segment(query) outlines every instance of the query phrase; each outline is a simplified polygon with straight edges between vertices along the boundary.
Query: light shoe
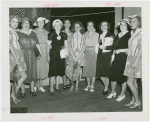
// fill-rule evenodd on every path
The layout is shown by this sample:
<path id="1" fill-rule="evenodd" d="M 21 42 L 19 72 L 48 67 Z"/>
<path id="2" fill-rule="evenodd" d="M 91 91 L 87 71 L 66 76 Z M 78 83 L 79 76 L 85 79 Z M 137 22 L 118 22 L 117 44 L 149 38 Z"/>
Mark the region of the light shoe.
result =
<path id="1" fill-rule="evenodd" d="M 116 100 L 117 101 L 121 101 L 125 99 L 125 95 L 121 97 L 120 95 Z"/>
<path id="2" fill-rule="evenodd" d="M 83 90 L 88 91 L 90 88 L 90 86 L 88 86 Z"/>
<path id="3" fill-rule="evenodd" d="M 125 106 L 129 106 L 135 103 L 132 101 L 128 102 L 130 103 L 124 104 Z"/>
<path id="4" fill-rule="evenodd" d="M 108 94 L 110 95 L 106 97 L 108 98 L 116 97 L 116 92 L 113 94 Z"/>
<path id="5" fill-rule="evenodd" d="M 139 107 L 140 109 L 141 105 L 141 102 L 136 103 L 132 104 L 129 108 L 135 108 Z"/>
<path id="6" fill-rule="evenodd" d="M 37 91 L 37 87 L 34 87 L 34 91 L 36 92 Z"/>
<path id="7" fill-rule="evenodd" d="M 90 88 L 90 92 L 94 92 L 94 87 L 92 85 Z"/>
<path id="8" fill-rule="evenodd" d="M 42 87 L 40 87 L 39 90 L 43 92 L 45 92 L 45 89 Z"/>

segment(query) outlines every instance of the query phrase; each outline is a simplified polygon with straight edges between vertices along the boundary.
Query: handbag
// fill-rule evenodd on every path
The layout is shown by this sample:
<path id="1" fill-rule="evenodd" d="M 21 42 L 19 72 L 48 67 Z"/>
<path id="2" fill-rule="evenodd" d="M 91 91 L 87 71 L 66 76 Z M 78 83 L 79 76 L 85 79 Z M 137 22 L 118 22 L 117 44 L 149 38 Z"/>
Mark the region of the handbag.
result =
<path id="1" fill-rule="evenodd" d="M 37 47 L 35 45 L 35 54 L 37 58 L 40 54 L 40 53 Z"/>
<path id="2" fill-rule="evenodd" d="M 69 56 L 69 50 L 66 48 L 64 48 L 60 50 L 60 55 L 61 59 L 66 58 Z"/>

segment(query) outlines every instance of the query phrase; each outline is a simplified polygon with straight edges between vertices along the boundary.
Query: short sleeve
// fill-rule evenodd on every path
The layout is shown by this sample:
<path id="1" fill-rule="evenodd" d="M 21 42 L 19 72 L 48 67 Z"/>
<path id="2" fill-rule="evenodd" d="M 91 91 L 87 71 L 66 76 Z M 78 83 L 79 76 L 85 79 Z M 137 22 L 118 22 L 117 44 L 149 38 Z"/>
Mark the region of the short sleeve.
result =
<path id="1" fill-rule="evenodd" d="M 36 33 L 34 33 L 35 36 L 34 37 L 35 42 L 36 40 L 36 44 L 39 44 L 39 41 Z"/>
<path id="2" fill-rule="evenodd" d="M 9 31 L 9 47 L 13 47 L 13 38 L 12 33 L 13 32 Z"/>

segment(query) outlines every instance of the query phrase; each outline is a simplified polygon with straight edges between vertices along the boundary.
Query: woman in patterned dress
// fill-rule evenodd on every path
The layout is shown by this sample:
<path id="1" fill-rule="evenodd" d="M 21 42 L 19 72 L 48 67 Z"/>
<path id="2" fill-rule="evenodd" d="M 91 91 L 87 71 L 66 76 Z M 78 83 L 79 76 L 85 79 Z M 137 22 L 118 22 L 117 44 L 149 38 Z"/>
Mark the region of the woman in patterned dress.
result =
<path id="1" fill-rule="evenodd" d="M 27 77 L 25 81 L 24 82 L 24 83 L 21 88 L 21 97 L 24 98 L 25 96 L 25 83 L 28 84 L 30 84 L 31 88 L 31 91 L 30 92 L 32 96 L 36 96 L 36 94 L 34 90 L 34 83 L 37 79 L 37 57 L 39 60 L 40 56 L 36 57 L 36 55 L 35 48 L 36 46 L 39 51 L 41 56 L 41 49 L 40 51 L 39 41 L 37 37 L 37 34 L 30 29 L 30 25 L 31 25 L 29 18 L 25 17 L 23 18 L 22 19 L 21 24 L 22 28 L 17 32 L 19 37 L 19 40 L 18 40 L 20 44 L 21 48 L 22 51 L 25 59 L 25 61 L 27 65 L 27 69 L 26 74 L 27 72 Z"/>
<path id="2" fill-rule="evenodd" d="M 84 29 L 82 23 L 78 21 L 74 23 L 73 22 L 73 26 L 72 30 L 73 34 L 71 42 L 71 46 L 70 44 L 69 49 L 70 54 L 68 58 L 68 64 L 66 68 L 66 75 L 71 81 L 71 87 L 69 91 L 70 92 L 72 92 L 74 87 L 73 82 L 76 81 L 76 92 L 78 92 L 78 83 L 80 79 L 81 73 L 81 66 L 85 66 L 85 58 L 84 54 L 85 48 L 86 47 L 83 33 L 84 33 Z"/>
<path id="3" fill-rule="evenodd" d="M 139 100 L 138 91 L 137 80 L 138 78 L 142 78 L 142 31 L 140 27 L 141 25 L 141 19 L 140 15 L 134 15 L 132 16 L 127 16 L 130 18 L 131 28 L 132 29 L 131 34 L 131 38 L 129 39 L 128 46 L 129 47 L 127 61 L 126 60 L 126 65 L 124 73 L 125 76 L 127 76 L 127 84 L 131 90 L 132 94 L 132 100 L 127 104 L 124 105 L 126 106 L 130 106 L 128 107 L 133 108 L 140 107 L 141 105 L 141 101 Z"/>
<path id="4" fill-rule="evenodd" d="M 115 35 L 113 33 L 109 32 L 110 28 L 110 24 L 106 21 L 103 21 L 100 25 L 100 29 L 101 31 L 99 35 L 100 35 L 99 38 L 99 50 L 97 56 L 96 74 L 96 77 L 100 77 L 105 87 L 102 93 L 104 95 L 106 95 L 108 92 L 109 81 L 110 71 L 111 60 L 112 52 L 113 48 L 112 50 L 113 45 L 107 46 L 105 46 L 105 38 L 110 37 L 114 38 Z"/>
<path id="5" fill-rule="evenodd" d="M 64 21 L 64 25 L 65 29 L 61 32 L 63 32 L 67 34 L 67 41 L 69 47 L 70 45 L 71 38 L 73 34 L 70 30 L 71 23 L 70 20 L 66 20 Z M 64 84 L 63 88 L 66 89 L 66 88 L 70 88 L 70 81 L 66 76 L 65 74 L 63 78 L 65 80 L 63 82 Z M 68 64 L 68 58 L 66 58 L 66 67 Z"/>
<path id="6" fill-rule="evenodd" d="M 34 30 L 33 30 L 37 35 L 40 45 L 41 53 L 42 54 L 40 59 L 38 60 L 37 61 L 37 76 L 38 82 L 37 80 L 37 87 L 36 86 L 35 89 L 36 92 L 36 88 L 38 87 L 39 90 L 43 92 L 45 92 L 45 90 L 42 86 L 42 83 L 44 79 L 48 78 L 49 65 L 48 61 L 49 62 L 48 50 L 49 48 L 47 43 L 48 39 L 48 33 L 49 33 L 48 31 L 44 29 L 44 25 L 50 21 L 45 18 L 41 17 L 40 16 L 34 24 L 34 26 L 39 26 Z"/>
<path id="7" fill-rule="evenodd" d="M 129 33 L 130 29 L 130 24 L 128 20 L 126 19 L 122 19 L 119 24 L 119 26 L 118 26 L 120 31 L 116 36 L 114 39 L 113 47 L 114 51 L 114 59 L 111 65 L 110 72 L 111 89 L 111 92 L 107 98 L 111 98 L 116 96 L 116 92 L 115 90 L 117 83 L 117 82 L 121 84 L 121 92 L 116 100 L 117 101 L 121 101 L 125 99 L 125 93 L 127 85 L 126 86 L 127 77 L 123 75 L 124 73 L 124 71 L 126 63 L 127 55 L 128 45 L 128 41 L 131 36 L 130 31 Z"/>
<path id="8" fill-rule="evenodd" d="M 85 55 L 85 59 L 86 63 L 84 67 L 83 68 L 83 75 L 81 76 L 86 77 L 87 81 L 87 85 L 88 84 L 86 88 L 83 90 L 87 91 L 90 90 L 90 92 L 94 92 L 94 87 L 96 72 L 96 67 L 97 55 L 95 51 L 95 47 L 98 42 L 98 40 L 99 34 L 96 32 L 95 31 L 94 25 L 95 25 L 93 21 L 89 21 L 87 24 L 87 28 L 88 30 L 85 34 L 86 46 Z M 92 83 L 90 83 L 90 80 L 92 80 Z"/>
<path id="9" fill-rule="evenodd" d="M 51 47 L 49 55 L 50 57 L 49 69 L 50 85 L 50 95 L 54 96 L 55 95 L 54 90 L 54 82 L 56 78 L 56 85 L 55 92 L 56 90 L 59 94 L 60 93 L 59 84 L 61 76 L 62 78 L 65 74 L 65 60 L 66 56 L 65 56 L 61 58 L 60 51 L 61 53 L 61 49 L 66 48 L 66 49 L 68 48 L 67 43 L 67 34 L 62 32 L 61 33 L 61 29 L 63 25 L 61 21 L 57 19 L 58 20 L 54 20 L 52 26 L 53 24 L 53 28 L 55 31 L 50 33 L 49 38 L 49 44 L 51 44 L 51 46 L 49 47 Z"/>
<path id="10" fill-rule="evenodd" d="M 18 36 L 15 29 L 18 27 L 19 17 L 14 15 L 13 15 L 11 16 L 10 17 L 9 37 L 9 44 L 10 54 L 9 52 L 10 56 L 10 73 L 13 74 L 18 75 L 16 76 L 18 81 L 17 81 L 12 84 L 13 86 L 12 85 L 12 90 L 11 97 L 14 103 L 16 103 L 20 101 L 20 100 L 17 99 L 17 95 L 18 91 L 20 88 L 22 84 L 26 78 L 27 76 L 25 71 L 27 70 L 26 64 L 22 53 L 21 50 L 21 48 L 18 42 Z M 13 77 L 9 78 L 14 81 Z M 17 70 L 17 73 L 14 72 Z M 12 76 L 14 75 L 9 75 Z"/>

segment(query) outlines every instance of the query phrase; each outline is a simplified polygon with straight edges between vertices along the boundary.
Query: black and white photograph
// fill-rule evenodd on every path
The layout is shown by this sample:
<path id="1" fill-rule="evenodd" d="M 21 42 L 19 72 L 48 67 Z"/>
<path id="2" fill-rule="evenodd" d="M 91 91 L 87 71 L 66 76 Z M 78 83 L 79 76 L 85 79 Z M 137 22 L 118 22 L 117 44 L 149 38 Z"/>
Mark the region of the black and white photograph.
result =
<path id="1" fill-rule="evenodd" d="M 113 113 L 117 112 L 122 113 L 124 112 L 134 114 L 144 112 L 143 108 L 144 104 L 149 99 L 143 99 L 143 90 L 147 88 L 143 86 L 143 82 L 149 82 L 143 80 L 143 52 L 147 47 L 144 48 L 142 42 L 147 40 L 143 40 L 143 7 L 139 6 L 132 6 L 128 7 L 124 6 L 117 7 L 113 6 L 106 6 L 111 4 L 107 2 L 105 7 L 92 6 L 66 7 L 59 6 L 59 4 L 54 4 L 54 8 L 50 6 L 53 4 L 43 4 L 43 7 L 36 6 L 32 7 L 31 6 L 27 7 L 20 6 L 16 7 L 9 7 L 8 21 L 9 37 L 8 45 L 7 52 L 9 52 L 7 71 L 8 77 L 8 83 L 9 91 L 4 90 L 10 95 L 7 96 L 10 110 L 10 115 L 23 115 L 26 113 L 32 114 L 41 113 L 49 113 L 49 116 L 42 116 L 40 120 L 53 120 L 54 116 L 51 115 L 54 113 L 82 113 Z M 106 121 L 108 117 L 102 116 L 91 118 L 92 121 Z M 147 97 L 149 96 L 149 92 L 147 90 Z M 65 120 L 69 120 L 64 115 Z M 123 120 L 129 120 L 127 118 Z"/>

